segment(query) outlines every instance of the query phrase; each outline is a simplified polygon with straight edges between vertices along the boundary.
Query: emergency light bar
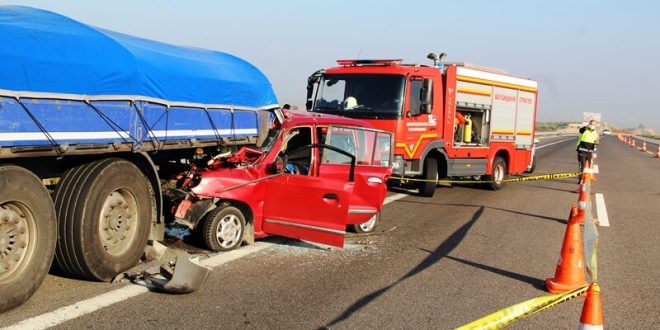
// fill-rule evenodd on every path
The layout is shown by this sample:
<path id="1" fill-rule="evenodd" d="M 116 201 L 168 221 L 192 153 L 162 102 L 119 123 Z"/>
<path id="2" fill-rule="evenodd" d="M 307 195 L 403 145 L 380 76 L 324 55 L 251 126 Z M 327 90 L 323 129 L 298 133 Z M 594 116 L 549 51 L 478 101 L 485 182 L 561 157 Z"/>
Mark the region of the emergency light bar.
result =
<path id="1" fill-rule="evenodd" d="M 398 65 L 402 63 L 402 59 L 373 59 L 357 60 L 353 60 L 341 59 L 337 60 L 337 64 L 343 66 L 347 66 L 368 65 Z"/>

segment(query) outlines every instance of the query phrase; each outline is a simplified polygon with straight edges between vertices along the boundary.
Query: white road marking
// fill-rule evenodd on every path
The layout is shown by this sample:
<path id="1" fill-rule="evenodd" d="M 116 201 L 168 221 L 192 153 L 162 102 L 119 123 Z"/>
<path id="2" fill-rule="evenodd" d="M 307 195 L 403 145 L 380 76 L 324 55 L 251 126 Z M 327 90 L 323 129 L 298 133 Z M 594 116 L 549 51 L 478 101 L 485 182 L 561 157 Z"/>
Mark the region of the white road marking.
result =
<path id="1" fill-rule="evenodd" d="M 134 285 L 131 285 L 100 295 L 96 297 L 81 301 L 74 304 L 57 309 L 51 312 L 27 319 L 8 327 L 2 329 L 4 330 L 37 329 L 45 329 L 96 311 L 100 309 L 136 296 L 149 291 L 146 287 Z"/>
<path id="2" fill-rule="evenodd" d="M 597 193 L 595 194 L 596 206 L 596 211 L 598 218 L 599 225 L 603 227 L 609 227 L 610 225 L 606 208 L 604 197 L 602 193 Z"/>
<path id="3" fill-rule="evenodd" d="M 77 302 L 68 306 L 62 307 L 53 311 L 20 321 L 20 322 L 1 329 L 5 330 L 46 329 L 85 315 L 136 296 L 140 295 L 149 291 L 146 287 L 137 285 L 127 285 L 127 286 L 111 291 L 89 299 Z M 259 241 L 251 245 L 242 247 L 236 250 L 221 253 L 200 262 L 203 265 L 214 268 L 257 252 L 277 244 L 277 243 Z M 396 194 L 386 198 L 383 205 L 385 205 L 408 196 L 405 194 Z"/>
<path id="4" fill-rule="evenodd" d="M 568 138 L 570 139 L 566 139 L 554 142 L 537 147 L 534 149 L 540 149 L 553 145 L 564 142 L 572 140 L 577 140 L 574 138 Z"/>
<path id="5" fill-rule="evenodd" d="M 409 196 L 405 194 L 397 194 L 390 196 L 386 198 L 385 197 L 384 205 L 385 205 L 392 202 L 403 198 Z"/>

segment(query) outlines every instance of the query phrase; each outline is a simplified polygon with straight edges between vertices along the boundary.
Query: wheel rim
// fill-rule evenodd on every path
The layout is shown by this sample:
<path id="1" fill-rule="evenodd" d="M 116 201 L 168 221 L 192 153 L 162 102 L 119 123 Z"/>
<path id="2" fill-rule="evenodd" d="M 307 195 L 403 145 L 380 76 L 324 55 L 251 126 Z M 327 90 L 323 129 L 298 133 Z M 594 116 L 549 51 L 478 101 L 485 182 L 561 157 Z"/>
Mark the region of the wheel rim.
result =
<path id="1" fill-rule="evenodd" d="M 241 221 L 236 215 L 230 214 L 223 217 L 219 222 L 216 231 L 216 239 L 218 243 L 221 247 L 226 249 L 231 248 L 236 245 L 239 241 L 242 234 Z"/>
<path id="2" fill-rule="evenodd" d="M 25 260 L 29 260 L 34 252 L 34 246 L 37 241 L 36 224 L 34 216 L 24 204 L 17 202 L 7 202 L 0 205 L 0 281 L 11 276 L 22 269 Z"/>
<path id="3" fill-rule="evenodd" d="M 359 228 L 364 232 L 368 232 L 372 230 L 375 226 L 377 222 L 378 216 L 378 214 L 376 214 L 370 218 L 370 220 L 359 225 Z"/>
<path id="4" fill-rule="evenodd" d="M 130 249 L 131 244 L 136 237 L 137 229 L 137 224 L 139 223 L 137 202 L 132 193 L 125 189 L 117 189 L 108 195 L 104 201 L 101 209 L 99 230 L 102 244 L 107 253 L 114 256 L 120 256 Z"/>
<path id="5" fill-rule="evenodd" d="M 502 165 L 500 164 L 502 163 L 498 163 L 495 168 L 494 171 L 494 175 L 495 181 L 498 185 L 499 184 L 503 181 L 504 177 L 504 170 Z"/>

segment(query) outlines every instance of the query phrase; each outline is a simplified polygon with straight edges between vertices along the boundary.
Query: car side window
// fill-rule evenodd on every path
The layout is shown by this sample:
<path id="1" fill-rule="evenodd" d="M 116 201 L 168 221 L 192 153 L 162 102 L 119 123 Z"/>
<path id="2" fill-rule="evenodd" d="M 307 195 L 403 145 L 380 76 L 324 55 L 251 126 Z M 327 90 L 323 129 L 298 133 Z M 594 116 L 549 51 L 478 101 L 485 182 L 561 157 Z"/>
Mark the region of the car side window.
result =
<path id="1" fill-rule="evenodd" d="M 288 159 L 284 169 L 285 173 L 308 175 L 312 157 L 312 148 L 301 148 L 303 147 L 312 144 L 312 136 L 310 127 L 298 127 L 289 131 L 284 141 L 285 141 L 281 149 L 281 153 Z"/>

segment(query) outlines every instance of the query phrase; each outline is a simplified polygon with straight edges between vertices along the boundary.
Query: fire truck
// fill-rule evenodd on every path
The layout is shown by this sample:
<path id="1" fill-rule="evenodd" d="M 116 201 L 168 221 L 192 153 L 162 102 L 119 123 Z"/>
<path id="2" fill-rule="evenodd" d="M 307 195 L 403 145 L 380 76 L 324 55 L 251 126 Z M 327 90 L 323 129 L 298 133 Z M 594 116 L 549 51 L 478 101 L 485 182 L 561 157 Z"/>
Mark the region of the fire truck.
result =
<path id="1" fill-rule="evenodd" d="M 535 163 L 533 157 L 538 86 L 536 81 L 511 75 L 502 70 L 465 63 L 442 63 L 443 54 L 437 55 L 431 53 L 427 57 L 433 60 L 433 65 L 403 64 L 401 59 L 369 60 L 337 60 L 339 66 L 314 72 L 308 79 L 306 107 L 308 111 L 333 114 L 366 120 L 379 129 L 394 132 L 395 146 L 393 164 L 395 181 L 416 185 L 421 196 L 432 197 L 439 178 L 466 179 L 479 179 L 492 190 L 504 188 L 506 176 L 532 171 Z"/>

